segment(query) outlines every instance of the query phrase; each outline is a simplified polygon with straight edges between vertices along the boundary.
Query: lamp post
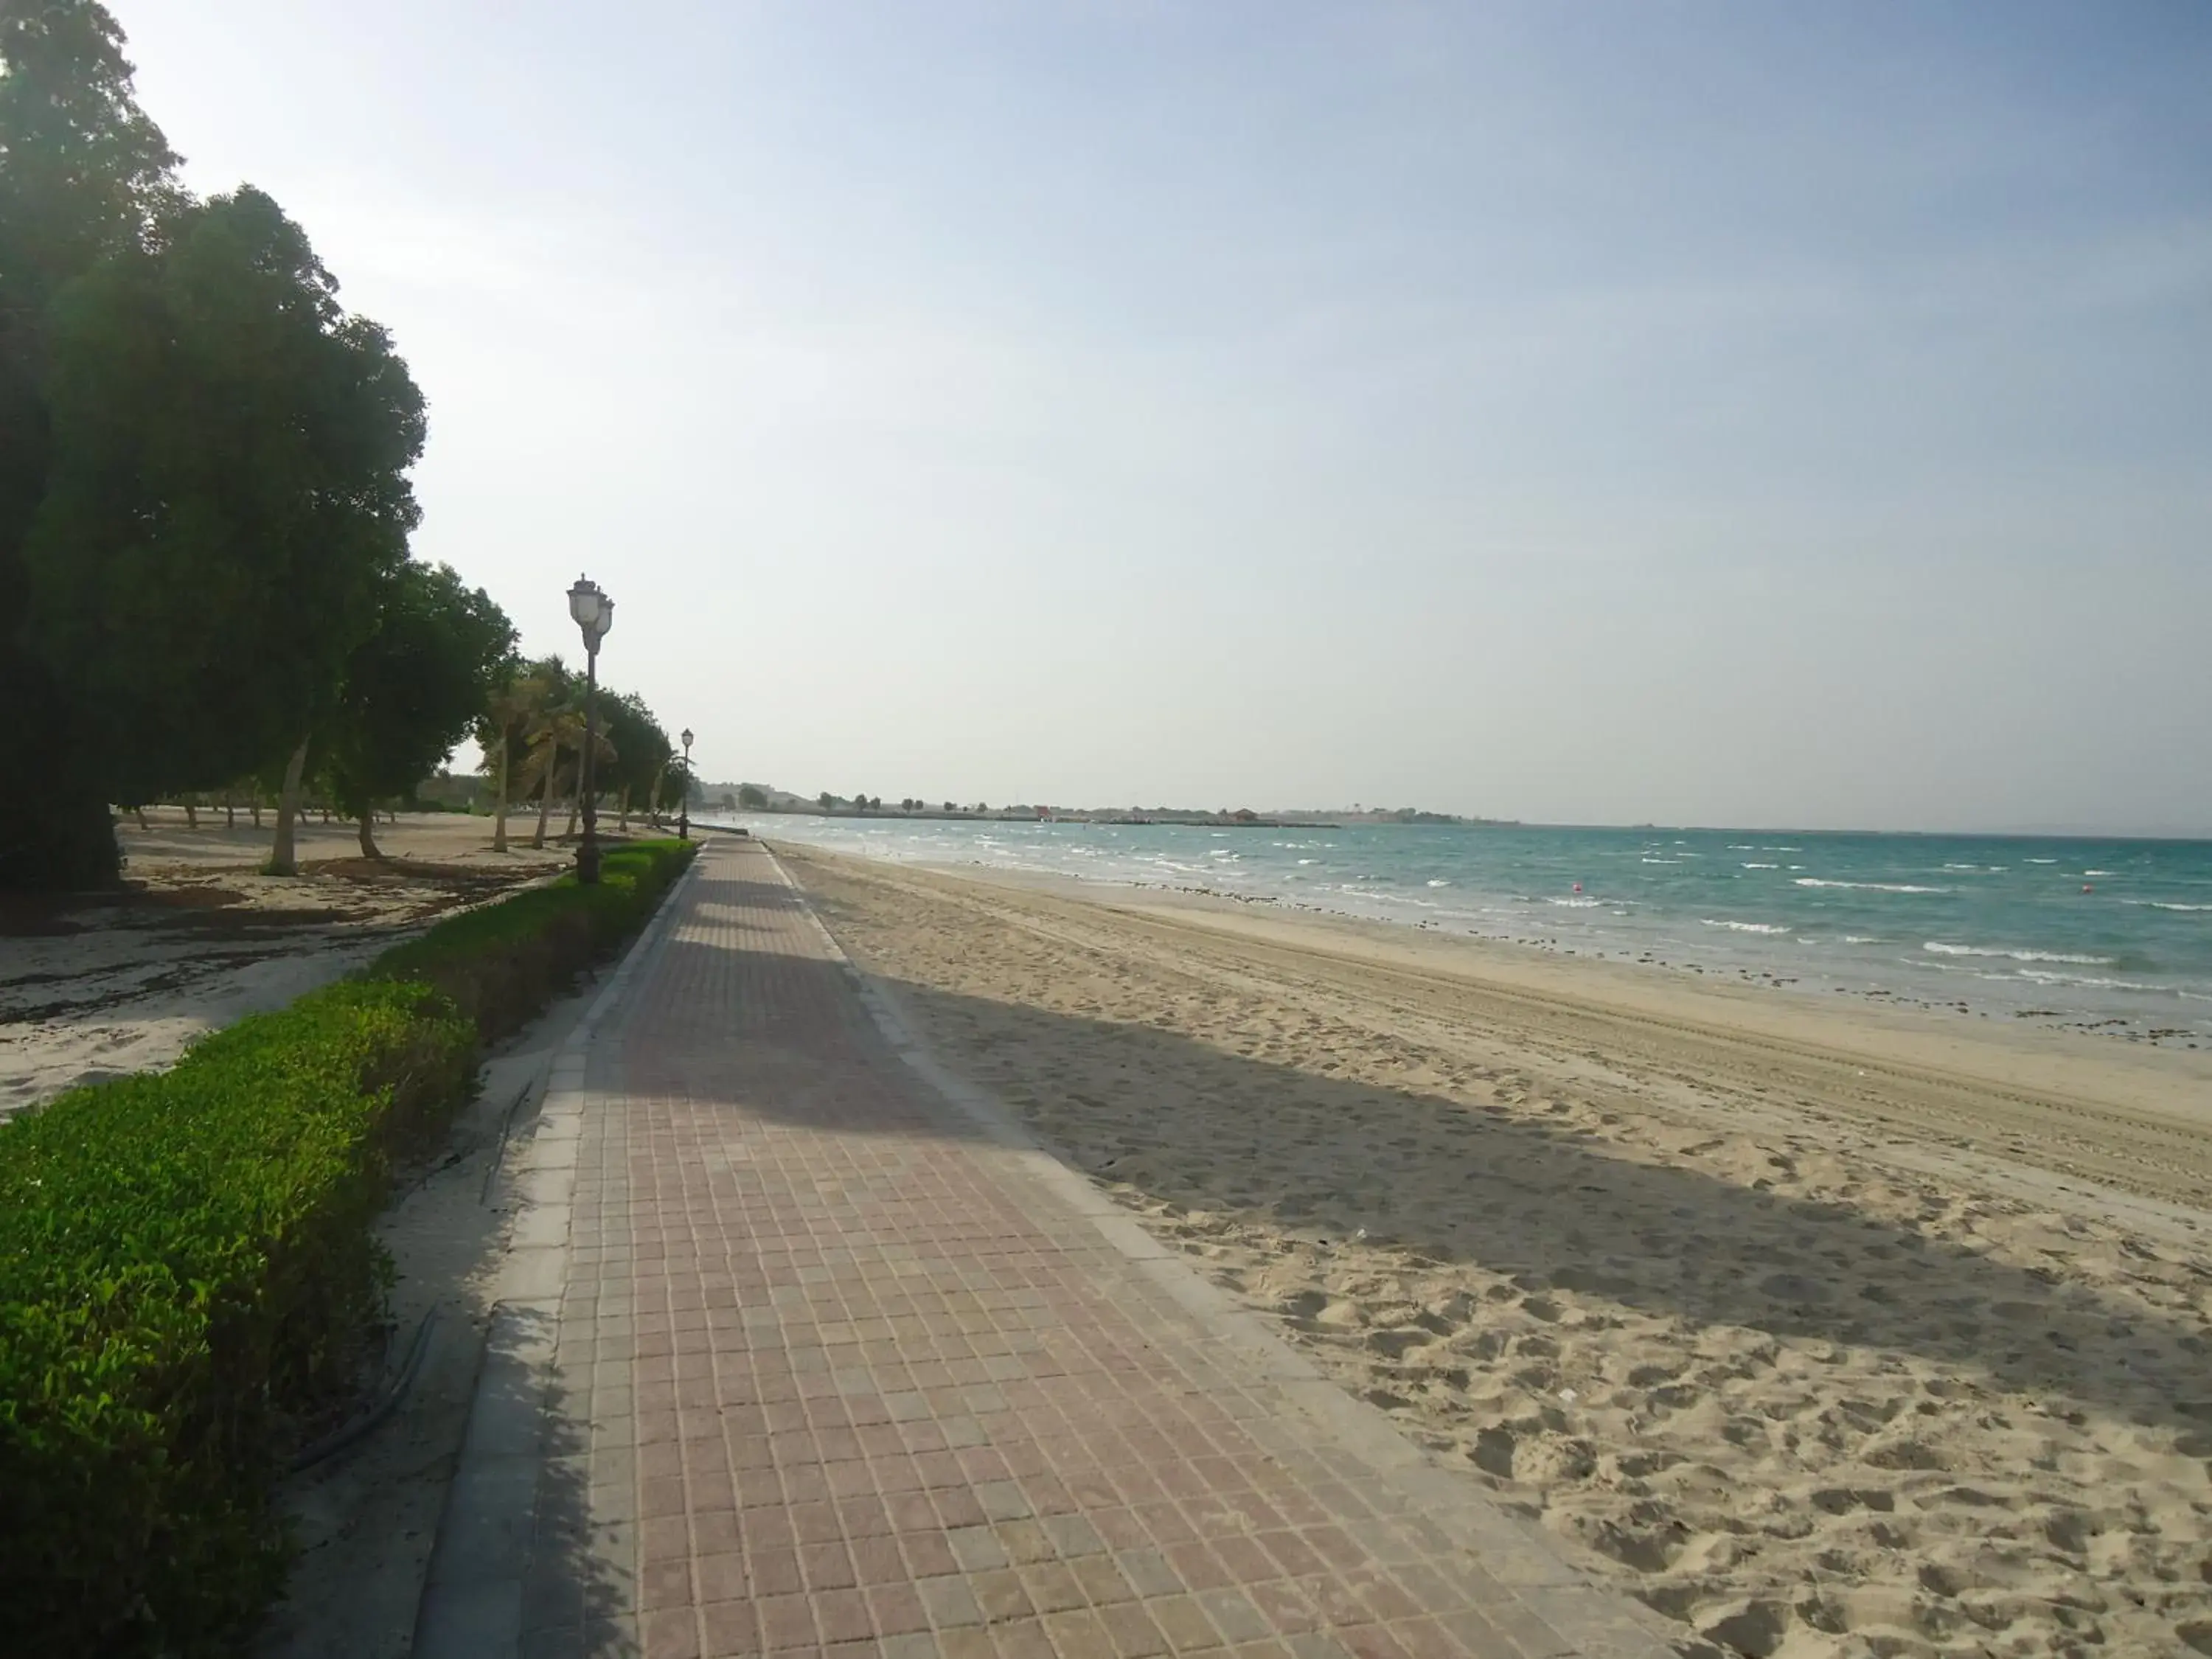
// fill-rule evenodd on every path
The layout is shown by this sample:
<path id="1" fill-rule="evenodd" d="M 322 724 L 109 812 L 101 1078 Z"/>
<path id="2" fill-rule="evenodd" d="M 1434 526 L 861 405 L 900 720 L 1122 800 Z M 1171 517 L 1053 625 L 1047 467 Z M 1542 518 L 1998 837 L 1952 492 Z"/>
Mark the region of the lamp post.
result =
<path id="1" fill-rule="evenodd" d="M 683 789 L 679 815 L 679 838 L 689 842 L 688 803 L 691 781 L 690 750 L 694 740 L 694 733 L 688 726 L 679 734 L 684 750 Z"/>
<path id="2" fill-rule="evenodd" d="M 596 742 L 596 660 L 601 641 L 612 625 L 613 601 L 589 578 L 581 575 L 568 592 L 571 614 L 581 631 L 587 656 L 587 673 L 585 728 L 579 785 L 581 798 L 582 834 L 575 861 L 580 884 L 595 884 L 599 881 L 600 854 L 596 834 L 594 766 Z"/>

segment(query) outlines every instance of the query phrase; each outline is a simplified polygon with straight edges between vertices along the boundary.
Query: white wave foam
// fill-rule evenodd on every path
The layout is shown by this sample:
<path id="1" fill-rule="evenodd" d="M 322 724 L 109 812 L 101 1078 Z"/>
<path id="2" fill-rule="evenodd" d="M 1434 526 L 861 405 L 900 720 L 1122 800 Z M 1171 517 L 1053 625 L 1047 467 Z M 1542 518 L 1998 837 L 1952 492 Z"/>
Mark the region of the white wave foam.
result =
<path id="1" fill-rule="evenodd" d="M 1443 878 L 1432 878 L 1427 881 L 1426 885 L 1432 889 L 1450 887 L 1452 884 L 1449 880 Z"/>
<path id="2" fill-rule="evenodd" d="M 1845 944 L 1856 945 L 1876 945 L 1884 942 L 1875 936 L 1848 935 L 1844 936 Z"/>
<path id="3" fill-rule="evenodd" d="M 1863 883 L 1803 877 L 1796 878 L 1795 884 L 1803 887 L 1826 889 L 1844 889 L 1908 894 L 1941 894 L 1951 891 L 1948 888 L 1905 884 Z"/>
<path id="4" fill-rule="evenodd" d="M 1726 920 L 1700 919 L 1703 926 L 1740 932 L 1772 935 L 1790 933 L 1794 929 L 1788 926 Z"/>
<path id="5" fill-rule="evenodd" d="M 2115 959 L 2081 954 L 1960 945 L 1930 940 L 1924 943 L 1923 950 L 1942 956 L 2005 958 L 2022 963 L 2046 963 L 2107 967 L 2115 965 Z"/>
<path id="6" fill-rule="evenodd" d="M 1605 901 L 1586 896 L 1571 897 L 1548 897 L 1546 902 L 1553 905 L 1566 908 L 1599 908 Z"/>
<path id="7" fill-rule="evenodd" d="M 1773 870 L 1780 867 L 1773 863 L 1754 862 L 1744 862 L 1741 866 L 1745 869 Z"/>
<path id="8" fill-rule="evenodd" d="M 2166 988 L 2114 978 L 2069 974 L 2046 969 L 2022 969 L 2016 973 L 2018 978 L 2039 984 L 2077 986 L 2090 988 L 2106 988 L 2139 991 L 2160 991 Z"/>
<path id="9" fill-rule="evenodd" d="M 2042 866 L 2055 865 L 2057 860 L 2051 858 L 2031 858 L 2024 860 L 2027 863 Z"/>
<path id="10" fill-rule="evenodd" d="M 1640 862 L 1648 865 L 1672 865 L 1680 863 L 1680 860 L 1670 858 L 1643 856 Z"/>
<path id="11" fill-rule="evenodd" d="M 2185 913 L 2212 913 L 2212 904 L 2194 904 L 2179 902 L 2149 901 L 2147 907 L 2172 912 Z"/>
<path id="12" fill-rule="evenodd" d="M 2084 877 L 2114 877 L 2118 872 L 2107 870 L 2095 869 L 2088 869 L 2081 872 Z"/>

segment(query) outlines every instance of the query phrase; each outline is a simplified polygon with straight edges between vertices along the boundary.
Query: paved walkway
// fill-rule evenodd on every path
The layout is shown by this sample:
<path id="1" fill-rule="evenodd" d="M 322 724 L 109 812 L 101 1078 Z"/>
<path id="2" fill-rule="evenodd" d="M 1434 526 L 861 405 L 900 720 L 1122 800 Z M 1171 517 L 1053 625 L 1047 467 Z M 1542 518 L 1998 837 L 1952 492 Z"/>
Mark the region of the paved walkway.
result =
<path id="1" fill-rule="evenodd" d="M 880 994 L 864 987 L 766 851 L 714 841 L 556 1071 L 543 1113 L 514 1159 L 523 1212 L 471 1425 L 431 1569 L 415 1650 L 425 1657 L 641 1653 L 656 1659 L 793 1651 L 886 1659 L 1143 1659 L 1158 1654 L 1233 1653 L 1249 1659 L 1509 1659 L 1664 1654 L 1649 1614 L 1593 1589 L 1460 1476 L 1431 1466 L 1367 1407 L 1349 1399 L 912 1048 Z"/>

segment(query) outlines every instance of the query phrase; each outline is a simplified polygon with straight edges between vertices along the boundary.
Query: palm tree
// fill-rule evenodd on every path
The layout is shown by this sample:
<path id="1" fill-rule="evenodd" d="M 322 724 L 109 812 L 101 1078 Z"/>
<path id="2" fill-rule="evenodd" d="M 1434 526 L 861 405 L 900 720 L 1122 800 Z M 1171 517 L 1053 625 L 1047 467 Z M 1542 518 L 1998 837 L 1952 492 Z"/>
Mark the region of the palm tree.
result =
<path id="1" fill-rule="evenodd" d="M 534 715 L 528 728 L 529 746 L 525 761 L 525 775 L 531 778 L 538 789 L 539 812 L 532 842 L 532 848 L 544 848 L 550 811 L 564 751 L 574 749 L 580 753 L 583 729 L 582 711 L 564 705 L 549 703 Z"/>
<path id="2" fill-rule="evenodd" d="M 539 811 L 532 844 L 534 849 L 544 847 L 552 805 L 558 792 L 568 794 L 570 811 L 563 838 L 574 835 L 580 806 L 580 762 L 586 726 L 581 705 L 557 696 L 539 708 L 527 727 L 528 745 L 523 766 L 526 795 L 532 787 L 537 789 Z M 594 765 L 609 763 L 615 758 L 615 750 L 604 728 L 595 731 Z"/>
<path id="3" fill-rule="evenodd" d="M 578 758 L 570 773 L 569 814 L 562 839 L 573 838 L 576 832 L 581 802 L 582 769 L 581 764 L 584 725 L 580 711 L 576 714 L 572 743 Z M 593 763 L 595 780 L 605 773 L 605 769 L 619 759 L 605 725 L 594 723 Z M 595 788 L 595 798 L 604 793 Z"/>
<path id="4" fill-rule="evenodd" d="M 514 675 L 493 693 L 477 725 L 477 739 L 484 754 L 484 765 L 495 775 L 493 851 L 508 851 L 506 821 L 509 801 L 509 754 L 517 742 L 526 739 L 534 720 L 552 699 L 560 667 L 557 658 L 546 665 L 535 666 Z"/>

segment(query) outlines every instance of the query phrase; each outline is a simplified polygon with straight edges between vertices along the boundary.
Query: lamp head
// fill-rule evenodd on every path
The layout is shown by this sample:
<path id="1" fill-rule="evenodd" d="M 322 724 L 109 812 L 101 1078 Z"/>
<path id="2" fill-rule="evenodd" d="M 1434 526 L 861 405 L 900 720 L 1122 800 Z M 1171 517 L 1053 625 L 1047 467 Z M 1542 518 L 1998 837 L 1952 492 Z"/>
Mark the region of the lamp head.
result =
<path id="1" fill-rule="evenodd" d="M 588 638 L 605 631 L 605 623 L 603 618 L 611 604 L 601 589 L 586 577 L 581 575 L 568 592 L 571 617 Z"/>
<path id="2" fill-rule="evenodd" d="M 688 752 L 694 741 L 694 732 L 687 727 L 680 734 L 680 740 L 684 750 Z"/>

